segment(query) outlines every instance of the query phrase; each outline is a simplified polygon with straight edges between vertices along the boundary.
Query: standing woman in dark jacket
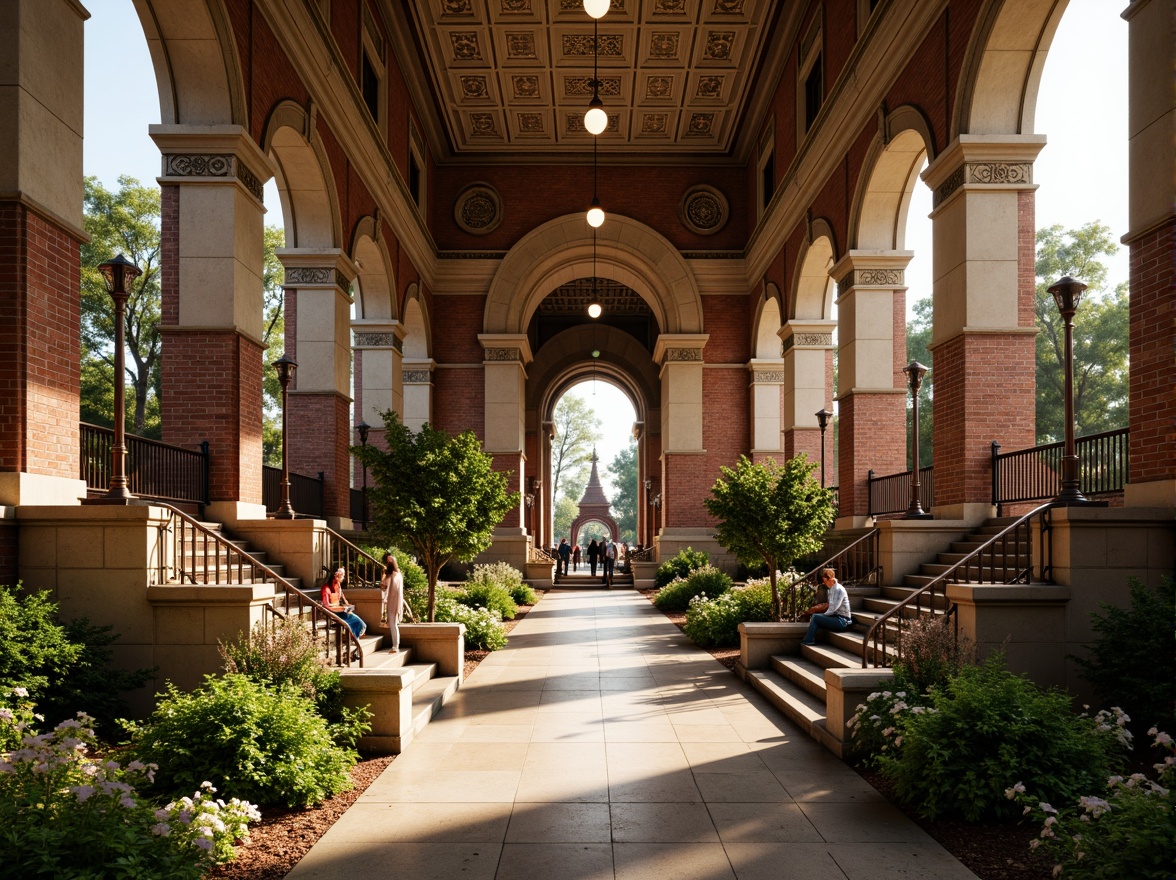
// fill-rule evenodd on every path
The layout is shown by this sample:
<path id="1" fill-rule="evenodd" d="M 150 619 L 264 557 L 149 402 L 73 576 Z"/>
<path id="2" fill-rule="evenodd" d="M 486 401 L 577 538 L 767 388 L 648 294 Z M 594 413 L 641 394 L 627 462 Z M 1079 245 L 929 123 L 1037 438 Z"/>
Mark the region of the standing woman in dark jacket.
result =
<path id="1" fill-rule="evenodd" d="M 593 538 L 588 547 L 587 552 L 588 562 L 590 566 L 591 575 L 595 577 L 600 551 L 596 540 Z"/>

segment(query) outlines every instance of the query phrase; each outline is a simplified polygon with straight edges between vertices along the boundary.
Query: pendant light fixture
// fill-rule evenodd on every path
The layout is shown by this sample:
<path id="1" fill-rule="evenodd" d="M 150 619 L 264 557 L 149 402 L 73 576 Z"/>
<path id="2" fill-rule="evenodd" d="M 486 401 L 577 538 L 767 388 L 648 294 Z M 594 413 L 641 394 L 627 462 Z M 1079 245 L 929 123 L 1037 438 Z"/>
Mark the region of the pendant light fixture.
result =
<path id="1" fill-rule="evenodd" d="M 605 219 L 605 213 L 597 194 L 597 172 L 598 168 L 597 155 L 597 143 L 594 138 L 593 145 L 593 195 L 586 216 L 588 224 L 595 229 L 600 227 L 603 223 Z"/>
<path id="2" fill-rule="evenodd" d="M 596 232 L 594 228 L 593 233 L 593 256 L 592 297 L 587 310 L 589 317 L 595 319 L 599 318 L 602 313 L 602 307 L 599 301 L 597 289 L 597 251 Z"/>
<path id="3" fill-rule="evenodd" d="M 586 13 L 594 19 L 598 19 L 604 16 L 609 10 L 611 4 L 611 0 L 583 0 L 583 5 Z"/>
<path id="4" fill-rule="evenodd" d="M 604 132 L 608 124 L 608 117 L 599 96 L 600 82 L 598 75 L 598 20 L 594 17 L 593 32 L 593 53 L 594 59 L 593 76 L 590 84 L 593 90 L 593 94 L 584 117 L 584 126 L 594 137 Z"/>

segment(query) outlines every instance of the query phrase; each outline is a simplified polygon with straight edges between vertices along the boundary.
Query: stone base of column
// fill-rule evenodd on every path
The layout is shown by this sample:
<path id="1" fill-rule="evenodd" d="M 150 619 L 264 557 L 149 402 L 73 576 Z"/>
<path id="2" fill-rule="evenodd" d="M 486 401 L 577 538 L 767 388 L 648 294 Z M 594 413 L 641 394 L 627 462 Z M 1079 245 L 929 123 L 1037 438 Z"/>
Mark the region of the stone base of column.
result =
<path id="1" fill-rule="evenodd" d="M 17 472 L 0 473 L 0 505 L 18 506 L 29 505 L 69 505 L 80 504 L 87 494 L 87 487 L 84 480 Z"/>
<path id="2" fill-rule="evenodd" d="M 527 570 L 529 539 L 523 530 L 510 527 L 495 529 L 492 545 L 475 558 L 475 563 L 489 563 L 504 561 L 525 574 Z"/>
<path id="3" fill-rule="evenodd" d="M 842 516 L 865 517 L 869 509 L 869 493 L 868 474 L 871 469 L 880 476 L 906 470 L 908 442 L 906 428 L 905 392 L 896 390 L 888 393 L 851 393 L 841 398 L 839 404 L 840 455 L 838 477 L 840 512 Z"/>
<path id="4" fill-rule="evenodd" d="M 1126 507 L 1169 508 L 1176 508 L 1176 479 L 1170 479 L 1139 483 L 1128 483 L 1124 488 L 1124 503 Z"/>

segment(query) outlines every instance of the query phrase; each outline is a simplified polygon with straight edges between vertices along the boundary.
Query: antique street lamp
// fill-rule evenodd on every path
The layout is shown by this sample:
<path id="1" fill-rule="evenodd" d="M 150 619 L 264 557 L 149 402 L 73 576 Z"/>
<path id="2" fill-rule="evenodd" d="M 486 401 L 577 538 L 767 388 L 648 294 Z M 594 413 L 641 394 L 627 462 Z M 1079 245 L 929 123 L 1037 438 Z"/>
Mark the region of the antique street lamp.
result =
<path id="1" fill-rule="evenodd" d="M 296 513 L 291 503 L 290 492 L 288 442 L 288 389 L 297 369 L 297 363 L 287 353 L 273 363 L 282 392 L 282 476 L 280 501 L 274 517 L 278 519 L 295 519 Z"/>
<path id="2" fill-rule="evenodd" d="M 361 457 L 362 471 L 362 488 L 361 492 L 362 502 L 362 518 L 363 528 L 366 529 L 368 519 L 367 492 L 367 473 L 366 458 Z M 361 421 L 357 426 L 357 430 L 359 435 L 361 446 L 366 449 L 370 428 L 366 421 Z"/>
<path id="3" fill-rule="evenodd" d="M 825 488 L 826 479 L 825 474 L 825 434 L 828 423 L 834 414 L 823 408 L 815 414 L 819 425 L 821 437 L 821 488 Z"/>
<path id="4" fill-rule="evenodd" d="M 912 396 L 912 415 L 911 450 L 912 466 L 910 484 L 910 503 L 903 519 L 931 518 L 930 514 L 925 513 L 921 505 L 920 493 L 921 487 L 920 477 L 919 442 L 919 392 L 923 379 L 929 368 L 913 360 L 902 370 L 909 376 L 909 385 Z"/>
<path id="5" fill-rule="evenodd" d="M 137 266 L 120 253 L 112 259 L 100 264 L 98 268 L 104 279 L 106 288 L 113 300 L 115 307 L 114 328 L 115 332 L 114 393 L 114 443 L 112 449 L 112 469 L 107 492 L 103 499 L 107 503 L 126 504 L 133 496 L 129 490 L 125 467 L 126 452 L 125 429 L 125 335 L 126 305 L 129 294 L 126 287 L 142 274 Z"/>
<path id="6" fill-rule="evenodd" d="M 1087 285 L 1069 276 L 1064 276 L 1047 289 L 1053 297 L 1064 322 L 1064 447 L 1061 468 L 1060 491 L 1054 502 L 1061 504 L 1080 504 L 1088 502 L 1079 489 L 1078 459 L 1075 442 L 1075 423 L 1073 393 L 1073 319 Z"/>

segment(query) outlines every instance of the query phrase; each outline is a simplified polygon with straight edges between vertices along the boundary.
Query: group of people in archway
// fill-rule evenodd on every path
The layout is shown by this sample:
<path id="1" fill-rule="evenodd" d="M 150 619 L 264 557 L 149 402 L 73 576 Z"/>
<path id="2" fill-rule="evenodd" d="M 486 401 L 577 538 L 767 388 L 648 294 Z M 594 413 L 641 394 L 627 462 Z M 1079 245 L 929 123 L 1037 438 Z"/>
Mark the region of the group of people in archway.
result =
<path id="1" fill-rule="evenodd" d="M 616 567 L 619 561 L 623 570 L 629 551 L 628 543 L 619 544 L 606 536 L 598 540 L 593 538 L 585 549 L 578 544 L 571 545 L 567 538 L 562 538 L 555 552 L 557 559 L 557 574 L 569 575 L 569 564 L 572 571 L 578 571 L 582 559 L 588 565 L 591 577 L 596 577 L 598 566 L 601 570 L 601 582 L 611 587 Z"/>

